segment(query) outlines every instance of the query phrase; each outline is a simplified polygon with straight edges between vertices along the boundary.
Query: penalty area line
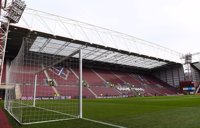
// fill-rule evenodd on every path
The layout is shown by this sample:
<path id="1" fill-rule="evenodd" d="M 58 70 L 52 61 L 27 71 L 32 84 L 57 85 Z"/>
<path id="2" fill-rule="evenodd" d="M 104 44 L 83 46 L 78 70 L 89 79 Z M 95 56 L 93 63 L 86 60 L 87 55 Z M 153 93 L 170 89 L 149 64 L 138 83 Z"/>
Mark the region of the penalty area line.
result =
<path id="1" fill-rule="evenodd" d="M 123 126 L 122 126 L 109 123 L 104 122 L 91 119 L 85 118 L 81 118 L 81 119 L 93 122 L 105 125 L 111 126 L 117 128 L 127 128 Z"/>

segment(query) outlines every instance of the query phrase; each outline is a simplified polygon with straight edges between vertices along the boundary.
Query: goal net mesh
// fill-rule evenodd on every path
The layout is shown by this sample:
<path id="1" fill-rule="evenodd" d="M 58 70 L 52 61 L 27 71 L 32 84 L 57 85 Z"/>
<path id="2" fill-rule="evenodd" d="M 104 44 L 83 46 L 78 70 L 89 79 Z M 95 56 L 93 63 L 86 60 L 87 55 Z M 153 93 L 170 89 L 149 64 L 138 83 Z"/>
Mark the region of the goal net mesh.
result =
<path id="1" fill-rule="evenodd" d="M 10 86 L 6 88 L 5 104 L 5 108 L 19 123 L 24 124 L 64 120 L 74 119 L 79 117 L 79 100 L 80 93 L 79 80 L 80 69 L 79 66 L 79 53 L 78 49 L 74 49 L 66 46 L 71 42 L 61 41 L 49 38 L 38 37 L 34 39 L 30 38 L 24 38 L 22 45 L 18 54 L 12 62 L 11 61 L 10 67 L 8 72 L 9 74 L 8 82 Z M 59 55 L 62 48 L 62 52 L 66 52 L 66 56 Z"/>

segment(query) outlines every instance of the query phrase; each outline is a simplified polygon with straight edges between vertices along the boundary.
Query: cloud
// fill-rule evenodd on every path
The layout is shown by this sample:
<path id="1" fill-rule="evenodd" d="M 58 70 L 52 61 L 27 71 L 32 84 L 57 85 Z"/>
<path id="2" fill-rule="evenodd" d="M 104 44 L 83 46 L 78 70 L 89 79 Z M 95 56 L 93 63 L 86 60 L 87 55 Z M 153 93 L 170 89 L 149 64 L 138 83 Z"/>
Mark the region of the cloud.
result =
<path id="1" fill-rule="evenodd" d="M 88 23 L 107 28 L 118 31 L 153 42 L 172 49 L 183 53 L 194 52 L 200 51 L 197 46 L 200 41 L 199 37 L 200 29 L 200 0 L 94 0 L 60 0 L 57 2 L 50 0 L 26 0 L 28 7 L 47 12 L 82 21 Z"/>

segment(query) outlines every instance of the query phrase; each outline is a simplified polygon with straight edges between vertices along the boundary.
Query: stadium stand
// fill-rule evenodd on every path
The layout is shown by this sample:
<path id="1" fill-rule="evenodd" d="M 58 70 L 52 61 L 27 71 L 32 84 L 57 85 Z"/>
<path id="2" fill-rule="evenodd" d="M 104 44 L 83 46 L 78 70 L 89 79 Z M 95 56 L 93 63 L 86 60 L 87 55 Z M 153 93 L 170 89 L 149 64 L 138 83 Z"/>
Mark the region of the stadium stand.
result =
<path id="1" fill-rule="evenodd" d="M 53 89 L 49 86 L 42 86 L 41 85 L 37 86 L 36 98 L 37 97 L 53 97 L 55 93 Z M 19 86 L 21 87 L 22 97 L 33 97 L 34 87 L 35 86 L 25 85 L 23 86 Z"/>
<path id="2" fill-rule="evenodd" d="M 47 71 L 47 72 L 50 78 L 54 78 L 58 85 L 75 85 L 77 84 L 77 80 L 78 80 L 72 71 L 71 71 L 66 68 L 61 68 L 64 70 L 59 70 L 56 68 L 52 68 L 48 70 Z"/>
<path id="3" fill-rule="evenodd" d="M 134 86 L 135 87 L 139 87 L 137 88 L 142 87 L 143 87 L 140 81 L 139 81 L 134 77 L 129 74 L 129 73 L 115 72 L 114 73 L 117 77 L 118 75 L 118 78 L 125 82 L 125 84 L 129 83 L 130 84 Z"/>
<path id="4" fill-rule="evenodd" d="M 177 94 L 175 88 L 179 83 L 179 81 L 184 81 L 184 73 L 180 58 L 180 53 L 152 43 L 121 33 L 95 26 L 83 23 L 81 23 L 65 18 L 61 18 L 63 22 L 58 21 L 54 22 L 51 22 L 59 16 L 50 15 L 47 13 L 30 9 L 29 11 L 25 12 L 25 16 L 19 24 L 15 25 L 10 24 L 8 38 L 13 40 L 8 40 L 7 47 L 6 62 L 6 66 L 4 66 L 3 81 L 5 81 L 5 76 L 8 75 L 5 67 L 7 66 L 9 70 L 12 64 L 20 50 L 26 50 L 20 53 L 26 52 L 33 58 L 23 65 L 23 77 L 21 77 L 21 72 L 12 72 L 12 78 L 8 79 L 17 79 L 14 84 L 23 83 L 23 85 L 32 85 L 34 82 L 34 71 L 38 71 L 42 69 L 41 61 L 43 60 L 45 67 L 45 63 L 49 66 L 54 60 L 50 59 L 53 54 L 54 58 L 66 57 L 76 50 L 81 48 L 83 51 L 83 65 L 88 68 L 83 68 L 83 80 L 86 88 L 94 95 L 100 95 L 95 93 L 98 87 L 110 89 L 111 90 L 117 90 L 117 95 L 121 95 L 125 94 L 129 95 L 144 95 L 142 94 L 153 95 L 156 93 L 159 95 Z M 53 79 L 58 86 L 76 86 L 78 81 L 78 73 L 75 69 L 67 67 L 66 68 L 60 67 L 50 67 L 45 71 L 38 74 L 38 86 L 48 86 L 47 79 Z M 26 16 L 28 16 L 27 19 L 41 17 L 41 22 L 37 22 L 37 20 L 32 20 L 38 25 L 27 25 Z M 57 22 L 61 24 L 65 22 L 64 26 L 56 29 L 52 26 L 56 26 Z M 64 28 L 68 28 L 68 25 L 73 27 L 69 27 L 70 34 L 69 36 Z M 113 67 L 126 69 L 126 71 L 112 69 Z M 111 39 L 107 38 L 109 34 L 113 38 Z M 52 33 L 48 29 L 56 30 Z M 17 67 L 18 71 L 22 67 Z M 30 33 L 28 37 L 26 33 Z M 37 62 L 38 65 L 34 66 Z M 139 47 L 135 47 L 136 44 Z M 33 67 L 29 67 L 30 64 Z M 42 58 L 41 60 L 37 58 Z"/>
<path id="5" fill-rule="evenodd" d="M 95 72 L 101 76 L 106 82 L 111 82 L 109 83 L 116 85 L 125 83 L 117 77 L 111 72 L 106 70 L 95 70 Z"/>
<path id="6" fill-rule="evenodd" d="M 77 98 L 79 96 L 79 92 L 77 91 L 79 91 L 78 86 L 60 86 L 56 87 L 56 88 L 62 97 L 63 96 L 68 96 L 70 93 L 71 97 L 72 98 Z M 86 98 L 95 98 L 95 96 L 87 89 L 89 88 L 84 87 L 83 90 L 83 97 Z"/>
<path id="7" fill-rule="evenodd" d="M 91 86 L 90 89 L 99 97 L 105 97 L 116 96 L 116 97 L 121 95 L 121 93 L 120 93 L 114 88 L 101 86 L 97 87 Z"/>
<path id="8" fill-rule="evenodd" d="M 83 91 L 83 96 L 86 98 L 112 97 L 118 97 L 123 95 L 132 96 L 142 95 L 146 96 L 169 95 L 173 95 L 177 93 L 175 89 L 166 83 L 154 77 L 149 75 L 136 74 L 125 72 L 116 71 L 100 69 L 95 69 L 83 68 L 83 79 L 87 82 L 88 86 L 84 86 Z M 62 68 L 64 69 L 62 73 L 56 68 L 52 68 L 47 70 L 45 75 L 45 71 L 38 74 L 37 93 L 37 97 L 48 97 L 53 96 L 57 93 L 62 96 L 66 96 L 67 94 L 71 94 L 73 99 L 74 98 L 78 97 L 79 92 L 78 91 L 78 85 L 77 83 L 78 79 L 76 76 L 77 72 L 72 70 L 70 71 L 66 68 Z M 25 85 L 20 87 L 23 92 L 23 97 L 28 97 L 33 96 L 33 86 L 26 85 L 26 83 L 34 83 L 34 74 L 27 72 L 34 67 L 26 67 L 26 72 L 22 75 L 29 81 L 23 81 Z M 52 77 L 56 83 L 55 89 L 47 84 L 47 79 L 51 79 Z M 47 93 L 43 93 L 44 88 Z M 18 82 L 20 83 L 21 78 Z M 36 66 L 35 68 L 40 68 Z M 31 82 L 28 80 L 32 80 Z"/>
<path id="9" fill-rule="evenodd" d="M 104 80 L 99 77 L 95 72 L 88 68 L 84 68 L 83 71 L 83 78 L 89 85 L 90 86 L 102 86 L 104 82 Z"/>

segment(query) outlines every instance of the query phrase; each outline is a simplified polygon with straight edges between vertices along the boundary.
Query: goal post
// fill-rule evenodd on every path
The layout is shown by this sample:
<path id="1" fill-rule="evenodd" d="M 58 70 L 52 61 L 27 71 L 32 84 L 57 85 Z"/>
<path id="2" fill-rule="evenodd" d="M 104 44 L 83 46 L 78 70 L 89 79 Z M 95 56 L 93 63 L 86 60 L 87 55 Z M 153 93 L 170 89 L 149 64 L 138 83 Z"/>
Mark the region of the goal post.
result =
<path id="1" fill-rule="evenodd" d="M 23 43 L 18 54 L 12 62 L 9 68 L 9 77 L 8 84 L 12 86 L 6 90 L 5 109 L 21 124 L 29 124 L 47 122 L 65 120 L 75 119 L 82 118 L 83 111 L 82 110 L 82 52 L 81 47 L 76 49 L 75 49 L 68 44 L 75 45 L 70 42 L 62 41 L 54 39 L 42 37 L 37 37 L 33 39 L 29 37 L 23 39 Z"/>
<path id="2" fill-rule="evenodd" d="M 36 96 L 36 92 L 37 80 L 37 75 L 36 73 L 35 77 L 34 81 L 35 79 L 34 84 L 34 89 L 33 102 L 33 107 L 35 107 Z"/>
<path id="3" fill-rule="evenodd" d="M 79 106 L 80 104 L 79 109 L 79 118 L 82 118 L 82 96 L 83 98 L 82 93 L 83 92 L 82 85 L 82 51 L 80 48 L 79 53 L 79 81 L 80 93 L 79 91 L 80 95 L 80 99 L 79 103 L 80 101 Z"/>

